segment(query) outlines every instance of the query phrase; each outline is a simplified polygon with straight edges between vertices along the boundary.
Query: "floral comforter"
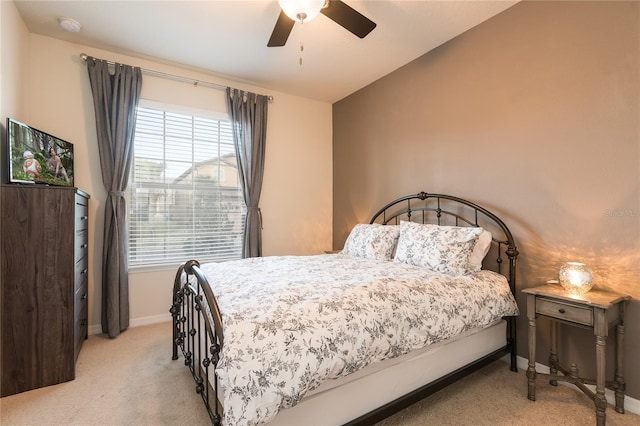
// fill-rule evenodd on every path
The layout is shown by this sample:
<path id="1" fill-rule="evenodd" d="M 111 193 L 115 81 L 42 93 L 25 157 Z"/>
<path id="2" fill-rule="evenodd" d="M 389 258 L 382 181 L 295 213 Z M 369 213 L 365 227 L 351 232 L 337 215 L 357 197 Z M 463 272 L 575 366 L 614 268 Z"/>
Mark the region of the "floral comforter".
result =
<path id="1" fill-rule="evenodd" d="M 518 308 L 504 277 L 486 270 L 462 277 L 452 277 L 407 264 L 328 254 L 330 255 L 267 257 L 201 265 L 211 284 L 222 314 L 225 340 L 217 370 L 224 395 L 224 425 L 251 425 L 269 422 L 281 408 L 294 406 L 309 391 L 317 387 L 325 380 L 347 375 L 368 365 L 454 336 L 466 330 L 491 323 L 504 316 L 518 315 Z"/>

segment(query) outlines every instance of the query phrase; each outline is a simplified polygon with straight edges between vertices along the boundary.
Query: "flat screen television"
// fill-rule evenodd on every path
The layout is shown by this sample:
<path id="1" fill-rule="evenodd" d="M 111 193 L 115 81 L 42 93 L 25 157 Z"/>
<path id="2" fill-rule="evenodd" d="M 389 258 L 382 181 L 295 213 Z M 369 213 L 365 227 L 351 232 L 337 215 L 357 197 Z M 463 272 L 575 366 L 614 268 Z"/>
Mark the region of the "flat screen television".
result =
<path id="1" fill-rule="evenodd" d="M 9 182 L 17 183 L 45 184 L 63 186 L 74 186 L 74 163 L 73 144 L 13 119 L 7 117 L 7 138 L 9 165 Z"/>

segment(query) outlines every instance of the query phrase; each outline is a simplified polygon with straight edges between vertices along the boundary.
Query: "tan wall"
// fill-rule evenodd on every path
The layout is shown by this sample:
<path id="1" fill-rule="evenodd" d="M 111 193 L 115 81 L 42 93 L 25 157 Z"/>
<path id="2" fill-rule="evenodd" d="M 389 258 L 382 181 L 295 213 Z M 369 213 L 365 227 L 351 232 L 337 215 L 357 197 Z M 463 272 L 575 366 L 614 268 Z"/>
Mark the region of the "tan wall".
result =
<path id="1" fill-rule="evenodd" d="M 28 67 L 29 33 L 13 2 L 1 1 L 0 6 L 0 96 L 0 117 L 4 128 L 7 116 L 23 121 L 28 120 L 27 100 L 28 88 L 28 80 L 24 70 Z M 6 166 L 3 161 L 0 165 L 3 171 Z M 3 146 L 3 153 L 6 151 Z M 3 141 L 5 136 L 3 132 Z"/>
<path id="2" fill-rule="evenodd" d="M 26 113 L 17 117 L 38 128 L 73 143 L 75 152 L 75 184 L 90 194 L 89 322 L 90 332 L 100 331 L 101 270 L 105 193 L 101 178 L 92 99 L 86 66 L 78 57 L 82 53 L 145 68 L 253 91 L 274 96 L 274 101 L 269 105 L 265 173 L 260 205 L 263 213 L 263 250 L 266 255 L 281 254 L 318 254 L 331 247 L 332 195 L 332 110 L 330 104 L 288 95 L 263 88 L 223 80 L 214 76 L 160 63 L 70 43 L 18 30 L 5 31 L 4 8 L 7 3 L 15 10 L 13 2 L 3 2 L 3 43 L 20 31 L 26 41 L 15 48 L 23 50 L 28 62 L 13 67 L 11 77 L 2 76 L 2 86 L 25 83 L 22 88 L 15 88 L 16 95 L 6 102 L 3 91 L 3 117 L 18 115 L 23 108 Z M 132 326 L 170 318 L 168 310 L 175 267 L 165 270 L 130 274 L 130 309 Z M 223 91 L 144 75 L 141 96 L 145 99 L 205 110 L 214 110 L 226 113 Z M 25 27 L 16 11 L 12 24 Z M 308 232 L 309 224 L 314 224 L 314 233 Z M 3 44 L 2 56 L 4 65 L 5 48 Z"/>
<path id="3" fill-rule="evenodd" d="M 395 198 L 423 190 L 461 196 L 485 206 L 502 217 L 513 232 L 520 251 L 518 289 L 533 286 L 555 277 L 562 262 L 570 260 L 584 261 L 593 268 L 598 286 L 629 293 L 635 297 L 627 312 L 627 391 L 633 398 L 640 398 L 640 269 L 640 2 L 523 2 L 511 8 L 334 105 L 334 248 L 340 248 L 354 223 L 368 220 L 379 207 Z M 593 336 L 587 331 L 563 327 L 562 361 L 576 360 L 582 372 L 594 374 Z M 518 354 L 526 357 L 526 325 L 524 296 L 518 291 L 520 309 Z M 538 361 L 547 363 L 546 322 L 541 320 Z"/>

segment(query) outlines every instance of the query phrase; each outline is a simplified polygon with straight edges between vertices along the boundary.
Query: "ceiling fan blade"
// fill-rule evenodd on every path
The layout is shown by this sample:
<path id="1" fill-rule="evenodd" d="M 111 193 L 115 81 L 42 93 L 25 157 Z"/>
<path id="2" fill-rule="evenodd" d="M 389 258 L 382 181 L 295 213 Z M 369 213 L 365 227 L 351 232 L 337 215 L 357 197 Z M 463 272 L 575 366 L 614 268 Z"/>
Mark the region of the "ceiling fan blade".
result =
<path id="1" fill-rule="evenodd" d="M 292 31 L 295 22 L 291 19 L 281 10 L 273 31 L 267 45 L 269 47 L 276 47 L 285 45 L 291 31 Z"/>
<path id="2" fill-rule="evenodd" d="M 340 25 L 360 38 L 364 38 L 366 36 L 376 27 L 376 23 L 375 23 L 340 0 L 330 0 L 327 7 L 321 9 L 321 13 Z"/>

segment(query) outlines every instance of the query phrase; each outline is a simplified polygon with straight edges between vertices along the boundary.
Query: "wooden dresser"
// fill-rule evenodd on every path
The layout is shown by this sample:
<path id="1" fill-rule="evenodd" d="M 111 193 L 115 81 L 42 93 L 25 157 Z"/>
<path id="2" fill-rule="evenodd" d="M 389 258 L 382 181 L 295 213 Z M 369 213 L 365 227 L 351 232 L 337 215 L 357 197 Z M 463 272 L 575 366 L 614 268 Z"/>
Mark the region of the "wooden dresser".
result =
<path id="1" fill-rule="evenodd" d="M 1 220 L 0 229 L 2 260 L 0 274 L 1 296 L 1 397 L 74 379 L 76 360 L 88 330 L 87 312 L 88 282 L 88 206 L 89 195 L 76 188 L 22 185 L 2 185 L 0 199 Z"/>

